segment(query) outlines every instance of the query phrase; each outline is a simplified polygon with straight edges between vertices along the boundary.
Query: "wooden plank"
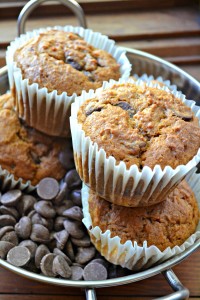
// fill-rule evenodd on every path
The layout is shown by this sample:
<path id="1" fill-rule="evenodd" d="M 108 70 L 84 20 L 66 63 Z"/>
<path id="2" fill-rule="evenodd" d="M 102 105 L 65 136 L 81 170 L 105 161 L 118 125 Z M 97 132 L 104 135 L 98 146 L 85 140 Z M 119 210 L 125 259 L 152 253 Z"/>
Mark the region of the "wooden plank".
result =
<path id="1" fill-rule="evenodd" d="M 117 44 L 125 47 L 139 49 L 150 53 L 161 57 L 165 57 L 190 56 L 199 56 L 200 54 L 200 37 L 196 37 L 198 38 L 188 38 L 160 39 L 150 40 L 134 41 L 118 42 Z"/>
<path id="2" fill-rule="evenodd" d="M 67 300 L 85 300 L 85 296 L 80 296 L 63 295 L 59 296 L 55 295 L 18 295 L 9 294 L 5 295 L 0 295 L 0 300 L 14 300 L 12 299 L 19 300 Z M 98 300 L 141 300 L 150 300 L 153 298 L 151 297 L 139 297 L 132 295 L 134 296 L 124 296 L 120 297 L 114 296 L 104 296 L 98 297 Z M 200 298 L 191 298 L 194 300 L 200 299 Z"/>
<path id="3" fill-rule="evenodd" d="M 168 8 L 188 5 L 189 6 L 196 4 L 194 0 L 191 1 L 187 0 L 167 0 L 163 1 L 155 0 L 150 1 L 146 0 L 139 0 L 141 1 L 133 0 L 78 0 L 78 1 L 86 13 L 103 13 L 113 11 L 113 12 L 122 11 L 130 11 L 130 9 L 140 10 Z M 38 8 L 33 12 L 32 16 L 52 16 L 59 15 L 72 14 L 71 10 L 67 8 L 63 8 L 63 6 L 56 1 L 53 3 L 46 3 Z M 28 1 L 1 1 L 0 6 L 0 18 L 15 18 L 19 15 L 20 11 L 26 3 Z"/>
<path id="4" fill-rule="evenodd" d="M 12 299 L 19 300 L 67 300 L 85 300 L 85 296 L 74 296 L 64 295 L 60 296 L 52 295 L 18 295 L 9 294 L 5 295 L 0 295 L 0 300 L 14 300 Z M 140 297 L 132 295 L 132 296 L 108 296 L 104 296 L 98 297 L 98 300 L 141 300 L 152 300 L 152 297 Z M 197 298 L 191 297 L 189 299 L 195 300 L 199 300 L 200 298 L 200 297 Z"/>
<path id="5" fill-rule="evenodd" d="M 186 9 L 180 8 L 174 9 L 166 9 L 158 11 L 154 11 L 136 12 L 132 11 L 127 13 L 112 13 L 101 15 L 102 14 L 90 15 L 86 15 L 87 19 L 88 27 L 95 31 L 101 32 L 118 41 L 126 40 L 127 41 L 150 39 L 154 39 L 170 37 L 190 37 L 195 36 L 200 37 L 200 23 L 198 22 L 199 14 L 198 10 L 191 8 Z M 40 18 L 27 20 L 27 31 L 36 28 L 59 25 L 63 26 L 69 24 L 76 26 L 78 22 L 75 16 L 62 17 L 60 16 L 57 18 Z M 0 19 L 0 28 L 6 28 L 6 30 L 0 30 L 0 45 L 5 47 L 9 42 L 15 38 L 17 33 L 16 28 L 16 20 L 4 20 Z"/>

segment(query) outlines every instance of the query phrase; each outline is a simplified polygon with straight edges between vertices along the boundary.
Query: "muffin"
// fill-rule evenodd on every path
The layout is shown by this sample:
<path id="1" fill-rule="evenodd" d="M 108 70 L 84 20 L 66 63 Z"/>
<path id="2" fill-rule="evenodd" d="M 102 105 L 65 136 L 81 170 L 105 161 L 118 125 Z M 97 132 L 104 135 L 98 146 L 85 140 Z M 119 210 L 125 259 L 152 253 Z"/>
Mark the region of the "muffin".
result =
<path id="1" fill-rule="evenodd" d="M 196 196 L 186 181 L 182 181 L 161 203 L 148 207 L 138 207 L 136 208 L 124 207 L 112 204 L 100 197 L 93 191 L 84 186 L 82 195 L 84 217 L 83 221 L 89 232 L 92 242 L 100 253 L 109 261 L 133 269 L 138 266 L 143 267 L 147 264 L 151 264 L 161 259 L 167 258 L 176 253 L 177 254 L 193 243 L 194 237 L 191 240 L 191 236 L 198 231 L 198 235 L 200 234 L 198 225 L 199 221 L 199 211 Z"/>
<path id="2" fill-rule="evenodd" d="M 59 154 L 66 149 L 66 140 L 61 138 L 53 138 L 31 128 L 21 123 L 16 113 L 13 108 L 13 97 L 9 94 L 0 96 L 0 154 L 1 178 L 2 180 L 8 178 L 12 174 L 15 181 L 21 180 L 24 185 L 27 181 L 34 187 L 43 178 L 48 177 L 52 177 L 58 180 L 64 177 L 66 170 L 60 162 L 59 159 Z M 1 175 L 5 173 L 6 172 L 5 176 Z"/>
<path id="3" fill-rule="evenodd" d="M 130 81 L 125 82 L 109 83 L 95 92 L 86 93 L 76 99 L 72 106 L 71 127 L 75 159 L 76 167 L 82 180 L 92 189 L 105 199 L 119 205 L 126 206 L 148 206 L 162 201 L 172 188 L 189 172 L 194 168 L 200 159 L 198 151 L 200 146 L 199 110 L 192 101 L 185 101 L 183 94 L 170 92 L 168 88 L 151 87 L 146 83 Z"/>
<path id="4" fill-rule="evenodd" d="M 15 105 L 20 117 L 24 119 L 27 124 L 39 130 L 52 135 L 66 136 L 69 132 L 68 120 L 70 113 L 70 105 L 76 95 L 80 95 L 83 90 L 96 89 L 102 85 L 103 81 L 107 81 L 111 78 L 117 80 L 121 77 L 129 75 L 130 71 L 130 65 L 122 50 L 114 45 L 114 42 L 108 39 L 107 37 L 82 28 L 69 26 L 57 29 L 34 31 L 15 40 L 8 49 L 7 54 L 7 62 L 11 89 L 16 99 Z"/>

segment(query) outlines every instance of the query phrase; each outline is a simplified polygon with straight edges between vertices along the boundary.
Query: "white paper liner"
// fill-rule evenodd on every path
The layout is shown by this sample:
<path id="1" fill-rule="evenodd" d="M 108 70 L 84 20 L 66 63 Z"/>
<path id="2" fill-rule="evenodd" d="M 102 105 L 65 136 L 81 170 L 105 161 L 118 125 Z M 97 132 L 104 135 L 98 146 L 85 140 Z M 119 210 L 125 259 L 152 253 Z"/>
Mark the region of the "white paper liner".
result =
<path id="1" fill-rule="evenodd" d="M 140 76 L 137 75 L 139 74 L 135 74 L 130 77 L 134 79 L 132 80 L 141 80 L 148 83 L 148 82 L 153 81 L 154 86 L 157 87 L 161 86 L 162 87 L 163 85 L 167 87 L 171 90 L 173 91 L 177 91 L 177 87 L 174 83 L 173 86 L 170 81 L 171 80 L 164 80 L 161 76 L 155 77 L 152 75 L 148 76 L 146 73 Z"/>
<path id="2" fill-rule="evenodd" d="M 35 190 L 36 186 L 33 186 L 30 181 L 26 181 L 24 184 L 22 178 L 20 178 L 17 180 L 15 179 L 13 174 L 9 173 L 8 171 L 4 169 L 0 166 L 0 190 L 3 191 L 13 189 L 19 189 L 27 192 L 31 192 L 31 191 Z"/>
<path id="3" fill-rule="evenodd" d="M 172 248 L 168 247 L 164 251 L 160 251 L 157 247 L 152 245 L 148 247 L 147 242 L 148 241 L 144 241 L 143 246 L 139 246 L 136 242 L 132 243 L 130 240 L 123 244 L 119 241 L 121 240 L 118 236 L 112 237 L 110 230 L 105 231 L 107 232 L 102 233 L 101 228 L 97 226 L 93 228 L 92 223 L 91 217 L 89 211 L 88 196 L 89 198 L 89 188 L 85 185 L 83 185 L 82 192 L 82 196 L 83 212 L 84 216 L 83 220 L 82 220 L 88 231 L 91 238 L 91 240 L 99 252 L 110 262 L 135 271 L 148 268 L 153 265 L 160 263 L 172 257 L 181 253 L 191 246 L 200 236 L 200 221 L 197 227 L 195 233 L 190 236 L 181 246 L 176 246 Z M 192 175 L 188 175 L 186 178 L 187 181 L 194 193 L 200 208 L 200 174 L 193 173 Z"/>
<path id="4" fill-rule="evenodd" d="M 76 92 L 69 97 L 65 91 L 62 94 L 58 95 L 56 90 L 49 93 L 47 88 L 39 88 L 38 83 L 29 84 L 28 79 L 23 79 L 21 70 L 17 66 L 13 59 L 14 54 L 17 48 L 18 48 L 31 38 L 36 36 L 45 31 L 52 29 L 64 30 L 64 31 L 76 33 L 83 37 L 86 41 L 95 47 L 106 51 L 112 55 L 120 65 L 121 78 L 128 78 L 131 70 L 131 66 L 125 54 L 125 50 L 116 46 L 114 41 L 110 39 L 106 36 L 88 29 L 85 29 L 81 27 L 65 26 L 64 27 L 58 26 L 52 27 L 42 28 L 22 35 L 11 43 L 6 52 L 6 58 L 8 69 L 8 74 L 11 91 L 15 94 L 16 101 L 15 104 L 17 110 L 20 118 L 24 119 L 28 125 L 50 135 L 59 136 L 65 136 L 69 135 L 69 120 L 71 103 L 73 102 L 76 95 Z"/>
<path id="5" fill-rule="evenodd" d="M 117 81 L 111 80 L 109 82 L 105 82 L 102 87 L 95 91 L 91 90 L 87 93 L 84 91 L 81 96 L 76 97 L 75 102 L 72 104 L 70 122 L 76 168 L 82 180 L 86 184 L 102 197 L 107 200 L 118 205 L 131 206 L 145 206 L 154 204 L 162 201 L 165 197 L 188 173 L 193 172 L 195 167 L 200 162 L 200 148 L 194 157 L 185 165 L 179 165 L 174 169 L 167 165 L 163 171 L 158 164 L 152 169 L 146 166 L 140 171 L 136 165 L 132 165 L 129 170 L 123 161 L 117 165 L 114 157 L 110 156 L 107 159 L 106 153 L 102 148 L 98 149 L 97 143 L 93 143 L 90 138 L 85 136 L 85 133 L 77 120 L 77 113 L 82 103 L 87 99 L 92 98 L 106 88 L 111 87 Z M 157 86 L 157 88 L 171 92 L 191 109 L 199 120 L 200 118 L 200 108 L 196 106 L 194 101 L 185 99 L 185 95 L 180 92 L 176 91 L 176 87 L 172 92 L 173 87 L 171 85 L 164 87 Z M 119 83 L 131 82 L 138 85 L 143 85 L 144 83 L 141 77 L 137 82 L 130 78 L 127 80 L 119 79 Z M 144 84 L 152 87 L 151 79 Z"/>

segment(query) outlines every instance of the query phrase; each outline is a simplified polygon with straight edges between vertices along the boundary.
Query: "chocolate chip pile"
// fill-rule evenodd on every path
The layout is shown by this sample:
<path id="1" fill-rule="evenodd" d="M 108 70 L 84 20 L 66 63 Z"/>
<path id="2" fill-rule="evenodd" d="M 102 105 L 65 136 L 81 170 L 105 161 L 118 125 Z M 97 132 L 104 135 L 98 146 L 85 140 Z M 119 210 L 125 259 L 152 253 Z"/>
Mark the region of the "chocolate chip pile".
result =
<path id="1" fill-rule="evenodd" d="M 41 273 L 46 276 L 66 278 L 73 280 L 103 280 L 109 278 L 114 278 L 124 276 L 131 273 L 128 270 L 111 264 L 104 259 L 96 250 L 92 244 L 82 221 L 83 216 L 81 198 L 81 187 L 82 183 L 78 174 L 74 168 L 68 171 L 63 181 L 59 184 L 54 178 L 45 178 L 40 181 L 34 194 L 28 194 L 16 189 L 3 192 L 0 198 L 0 257 L 6 260 L 14 266 L 21 267 L 32 272 Z"/>

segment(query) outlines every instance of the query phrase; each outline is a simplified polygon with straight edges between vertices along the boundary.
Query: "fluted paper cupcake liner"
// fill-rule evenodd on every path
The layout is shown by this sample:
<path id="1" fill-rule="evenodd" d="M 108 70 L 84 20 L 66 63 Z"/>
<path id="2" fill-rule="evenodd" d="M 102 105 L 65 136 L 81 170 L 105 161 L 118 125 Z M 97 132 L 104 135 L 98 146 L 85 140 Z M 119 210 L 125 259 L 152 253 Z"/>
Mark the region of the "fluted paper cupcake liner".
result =
<path id="1" fill-rule="evenodd" d="M 8 171 L 4 169 L 0 166 L 0 190 L 3 191 L 14 189 L 18 189 L 23 190 L 27 192 L 32 192 L 36 187 L 37 186 L 33 186 L 30 181 L 23 182 L 23 178 L 15 179 L 13 174 L 9 173 Z"/>
<path id="2" fill-rule="evenodd" d="M 137 81 L 137 80 L 141 80 L 148 83 L 148 82 L 152 82 L 155 87 L 164 86 L 168 87 L 169 89 L 173 91 L 177 91 L 177 86 L 175 84 L 171 84 L 170 80 L 164 80 L 161 76 L 155 77 L 152 75 L 148 76 L 146 73 L 140 76 L 137 75 L 139 74 L 134 74 L 130 77 L 132 78 Z"/>
<path id="3" fill-rule="evenodd" d="M 144 82 L 140 79 L 136 82 L 131 79 L 125 80 L 121 79 L 117 82 L 111 79 L 109 82 L 105 82 L 101 88 L 95 91 L 91 90 L 87 93 L 83 92 L 81 96 L 77 97 L 74 103 L 72 104 L 70 122 L 76 168 L 83 182 L 96 192 L 101 197 L 115 204 L 120 205 L 136 207 L 137 206 L 148 206 L 162 201 L 165 197 L 188 173 L 193 173 L 195 166 L 200 162 L 200 149 L 197 153 L 186 165 L 179 165 L 174 169 L 168 165 L 162 170 L 158 164 L 152 169 L 146 166 L 140 171 L 136 165 L 132 165 L 128 170 L 126 164 L 122 161 L 118 164 L 113 156 L 106 157 L 106 153 L 103 149 L 99 149 L 97 143 L 92 142 L 90 138 L 85 136 L 85 133 L 82 128 L 77 119 L 77 113 L 82 103 L 88 99 L 94 97 L 103 90 L 117 83 L 131 82 L 141 86 Z M 175 90 L 171 91 L 168 87 L 158 87 L 159 89 L 166 90 L 172 93 L 178 98 L 182 100 L 188 107 L 190 107 L 198 119 L 200 119 L 200 108 L 196 106 L 194 101 L 186 100 L 184 95 L 182 93 Z M 150 81 L 146 83 L 149 86 L 154 86 Z"/>
<path id="4" fill-rule="evenodd" d="M 199 222 L 195 232 L 180 246 L 176 246 L 172 248 L 168 247 L 164 251 L 160 251 L 157 247 L 153 245 L 148 247 L 147 241 L 144 241 L 142 246 L 138 246 L 137 242 L 127 241 L 123 244 L 120 242 L 121 240 L 118 236 L 112 237 L 110 230 L 102 232 L 99 226 L 93 227 L 91 217 L 89 211 L 89 205 L 88 201 L 89 193 L 89 188 L 84 185 L 82 189 L 82 195 L 83 213 L 84 215 L 83 222 L 87 229 L 91 238 L 92 242 L 100 253 L 111 263 L 125 267 L 131 270 L 137 271 L 143 269 L 149 268 L 153 265 L 160 263 L 172 257 L 181 253 L 194 244 L 194 243 L 200 236 L 200 222 Z M 188 175 L 186 179 L 194 193 L 200 208 L 200 174 L 194 174 Z"/>
<path id="5" fill-rule="evenodd" d="M 22 35 L 11 43 L 6 52 L 6 58 L 8 69 L 8 74 L 11 91 L 14 93 L 15 99 L 15 106 L 20 118 L 21 118 L 30 126 L 50 135 L 57 136 L 68 136 L 70 131 L 69 126 L 70 107 L 72 102 L 77 95 L 74 93 L 70 96 L 65 92 L 59 95 L 56 90 L 48 92 L 47 88 L 40 88 L 37 83 L 30 84 L 28 79 L 23 78 L 21 70 L 12 59 L 16 50 L 31 38 L 37 36 L 41 33 L 51 29 L 56 29 L 79 34 L 87 42 L 95 47 L 106 51 L 112 55 L 120 65 L 121 78 L 128 78 L 131 70 L 131 66 L 125 54 L 125 52 L 121 47 L 117 47 L 114 41 L 109 39 L 108 37 L 97 32 L 93 32 L 92 30 L 79 27 L 67 26 L 63 27 L 59 26 L 54 27 L 42 28 Z"/>

